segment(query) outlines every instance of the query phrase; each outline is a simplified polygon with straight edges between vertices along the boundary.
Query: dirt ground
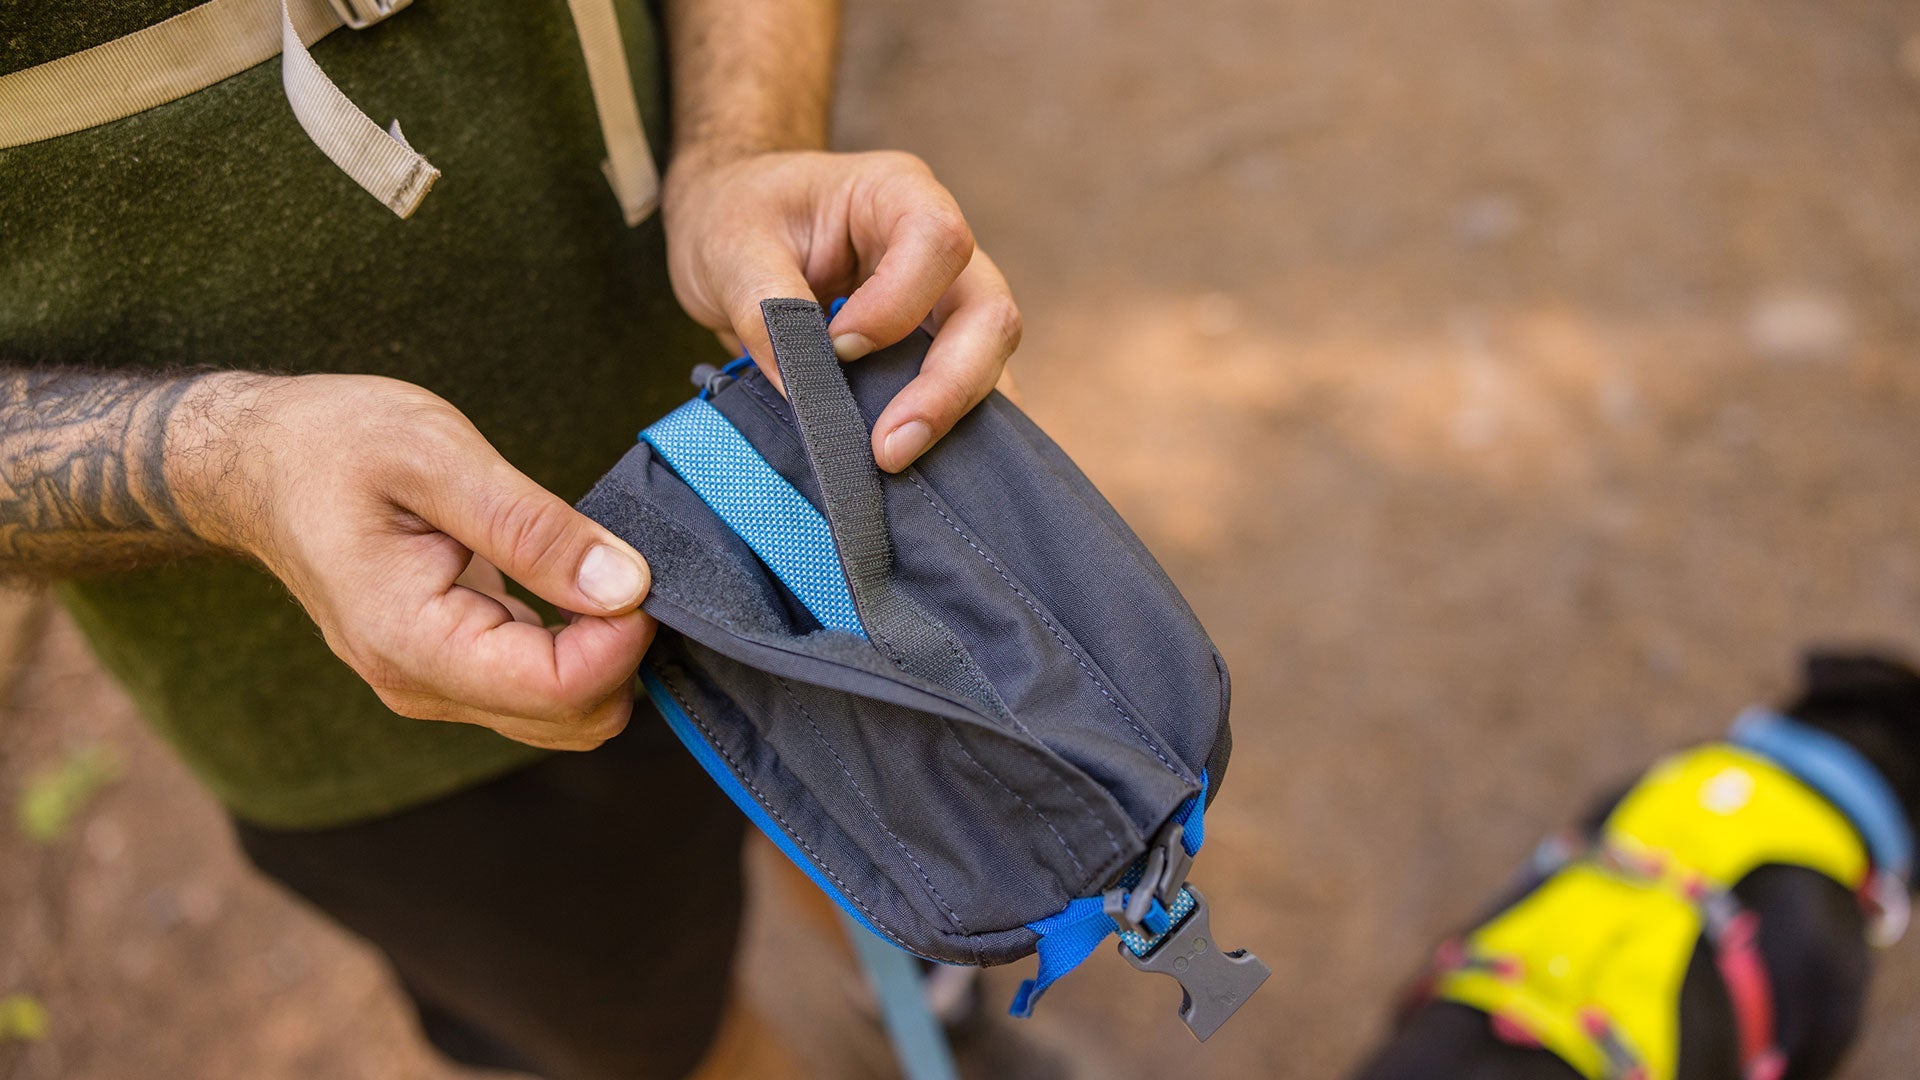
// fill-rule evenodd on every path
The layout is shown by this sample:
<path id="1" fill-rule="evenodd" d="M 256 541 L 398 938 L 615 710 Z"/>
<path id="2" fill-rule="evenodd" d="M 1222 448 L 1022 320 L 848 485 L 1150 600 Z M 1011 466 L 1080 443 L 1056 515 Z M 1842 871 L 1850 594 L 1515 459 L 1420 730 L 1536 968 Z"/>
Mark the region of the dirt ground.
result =
<path id="1" fill-rule="evenodd" d="M 1199 866 L 1223 942 L 1255 948 L 1277 973 L 1239 1020 L 1201 1049 L 1178 1028 L 1172 984 L 1133 976 L 1105 950 L 1025 1024 L 993 1023 L 971 1061 L 974 1075 L 1326 1077 L 1351 1064 L 1380 1030 L 1389 997 L 1432 941 L 1496 887 L 1542 833 L 1663 749 L 1717 732 L 1740 706 L 1787 690 L 1803 643 L 1858 640 L 1920 650 L 1920 11 L 1897 0 L 1438 1 L 1373 8 L 1330 0 L 994 0 L 955 5 L 850 0 L 839 142 L 920 152 L 954 190 L 1021 297 L 1029 331 L 1016 368 L 1030 409 L 1107 492 L 1185 589 L 1234 669 L 1236 754 Z M 42 1040 L 0 1044 L 0 1078 L 452 1078 L 422 1047 L 373 957 L 241 870 L 215 810 L 92 667 L 70 627 L 10 600 L 18 676 L 0 723 L 0 805 L 12 806 L 30 774 L 89 745 L 109 748 L 120 773 L 56 844 L 37 846 L 0 822 L 0 996 L 30 992 L 48 1011 Z M 741 982 L 804 1066 L 823 1078 L 887 1076 L 885 1049 L 861 1021 L 834 944 L 762 891 Z M 1920 939 L 1886 955 L 1849 1078 L 1906 1078 L 1920 1059 Z M 989 974 L 996 1008 L 1024 972 Z"/>

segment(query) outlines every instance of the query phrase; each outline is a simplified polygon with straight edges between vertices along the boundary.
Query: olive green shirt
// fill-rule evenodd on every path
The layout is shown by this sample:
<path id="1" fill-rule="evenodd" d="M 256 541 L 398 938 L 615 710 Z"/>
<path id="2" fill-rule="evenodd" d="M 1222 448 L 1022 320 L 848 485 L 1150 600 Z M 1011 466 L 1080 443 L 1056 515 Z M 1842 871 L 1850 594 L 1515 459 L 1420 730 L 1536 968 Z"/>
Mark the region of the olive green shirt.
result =
<path id="1" fill-rule="evenodd" d="M 598 166 L 605 155 L 579 45 L 564 0 L 422 0 L 366 31 L 338 30 L 312 48 L 319 65 L 378 124 L 400 117 L 409 140 L 444 173 L 415 216 L 404 222 L 354 184 L 312 145 L 284 101 L 278 58 L 174 103 L 66 137 L 0 151 L 0 364 L 169 369 L 188 367 L 375 373 L 417 382 L 450 400 L 519 468 L 564 498 L 576 498 L 633 443 L 637 429 L 692 393 L 686 372 L 717 348 L 672 302 L 658 217 L 629 230 Z M 264 826 L 317 827 L 362 820 L 420 803 L 522 765 L 540 753 L 479 728 L 398 718 L 326 648 L 317 630 L 283 588 L 254 565 L 206 557 L 141 571 L 63 583 L 59 591 L 104 662 L 160 732 L 234 813 Z M 16 0 L 0 33 L 0 73 L 21 69 L 132 32 L 194 5 L 194 0 Z M 639 0 L 616 3 L 647 130 L 662 153 L 662 69 L 652 19 Z"/>

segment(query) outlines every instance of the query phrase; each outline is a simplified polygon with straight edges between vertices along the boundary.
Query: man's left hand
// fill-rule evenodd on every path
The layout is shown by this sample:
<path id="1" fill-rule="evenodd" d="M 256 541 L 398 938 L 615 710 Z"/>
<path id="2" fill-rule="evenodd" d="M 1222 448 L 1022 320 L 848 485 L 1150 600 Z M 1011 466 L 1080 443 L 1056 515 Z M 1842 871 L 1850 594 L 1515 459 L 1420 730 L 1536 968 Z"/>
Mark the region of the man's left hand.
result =
<path id="1" fill-rule="evenodd" d="M 907 467 L 993 389 L 1021 336 L 1021 319 L 1007 282 L 990 259 L 975 247 L 971 230 L 953 198 L 918 158 L 900 152 L 841 153 L 795 151 L 732 155 L 680 154 L 668 174 L 663 205 L 672 285 L 684 309 L 738 351 L 742 347 L 777 386 L 780 382 L 759 306 L 764 298 L 849 296 L 829 328 L 839 359 L 850 362 L 901 340 L 925 321 L 936 334 L 921 371 L 884 409 L 873 430 L 873 452 L 880 467 L 894 473 Z"/>

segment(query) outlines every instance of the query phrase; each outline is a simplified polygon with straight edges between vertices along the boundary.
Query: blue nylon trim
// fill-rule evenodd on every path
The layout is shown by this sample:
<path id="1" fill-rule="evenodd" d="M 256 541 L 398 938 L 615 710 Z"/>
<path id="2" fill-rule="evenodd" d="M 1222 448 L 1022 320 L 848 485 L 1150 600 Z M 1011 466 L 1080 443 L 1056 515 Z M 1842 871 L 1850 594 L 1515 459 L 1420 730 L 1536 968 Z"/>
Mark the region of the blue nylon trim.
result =
<path id="1" fill-rule="evenodd" d="M 1150 910 L 1141 922 L 1153 935 L 1165 935 L 1172 927 L 1172 917 L 1159 899 L 1155 898 L 1151 902 Z"/>
<path id="2" fill-rule="evenodd" d="M 715 514 L 753 550 L 823 626 L 864 635 L 829 527 L 823 516 L 787 481 L 774 470 L 744 436 L 711 403 L 695 397 L 639 434 Z"/>
<path id="3" fill-rule="evenodd" d="M 1075 899 L 1062 912 L 1027 925 L 1041 937 L 1038 946 L 1039 966 L 1035 979 L 1025 980 L 1017 991 L 1010 1010 L 1012 1016 L 1023 1018 L 1029 1017 L 1035 1004 L 1048 988 L 1083 962 L 1116 927 L 1111 918 L 1104 913 L 1102 897 L 1095 896 Z"/>
<path id="4" fill-rule="evenodd" d="M 1036 1003 L 1053 984 L 1083 963 L 1106 937 L 1120 929 L 1104 911 L 1104 897 L 1096 896 L 1073 899 L 1063 911 L 1026 925 L 1038 935 L 1039 968 L 1034 978 L 1024 981 L 1017 991 L 1009 1011 L 1015 1018 L 1029 1018 Z M 1123 944 L 1137 955 L 1143 955 L 1192 911 L 1195 903 L 1190 892 L 1182 888 L 1170 913 L 1156 898 L 1144 922 L 1152 937 L 1122 933 Z M 1183 826 L 1183 846 L 1190 855 L 1197 854 L 1204 839 L 1204 813 L 1209 780 L 1205 771 L 1201 772 L 1201 791 L 1182 804 L 1171 817 Z M 1138 861 L 1119 882 L 1124 887 L 1137 883 L 1143 867 Z"/>
<path id="5" fill-rule="evenodd" d="M 1736 720 L 1728 739 L 1734 744 L 1771 759 L 1836 805 L 1851 821 L 1865 842 L 1876 868 L 1894 873 L 1904 881 L 1911 877 L 1915 838 L 1900 802 L 1880 772 L 1855 749 L 1837 737 L 1770 710 L 1749 709 Z"/>
<path id="6" fill-rule="evenodd" d="M 792 837 L 776 822 L 687 715 L 668 689 L 648 667 L 641 666 L 640 675 L 646 692 L 673 732 L 713 780 L 765 835 L 801 870 L 853 920 L 880 939 L 904 949 L 895 938 L 882 932 L 799 847 Z"/>
<path id="7" fill-rule="evenodd" d="M 1183 831 L 1182 845 L 1189 856 L 1196 855 L 1204 842 L 1204 812 L 1209 793 L 1209 776 L 1204 769 L 1200 775 L 1201 789 L 1197 796 L 1182 805 L 1173 816 L 1173 820 L 1182 825 Z"/>

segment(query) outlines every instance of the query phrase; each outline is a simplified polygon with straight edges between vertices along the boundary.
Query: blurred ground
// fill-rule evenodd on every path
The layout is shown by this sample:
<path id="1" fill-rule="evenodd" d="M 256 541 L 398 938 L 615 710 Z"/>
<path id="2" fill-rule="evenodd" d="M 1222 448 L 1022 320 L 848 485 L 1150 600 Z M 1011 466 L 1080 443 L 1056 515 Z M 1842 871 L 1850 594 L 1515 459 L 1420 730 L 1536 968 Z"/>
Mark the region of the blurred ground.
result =
<path id="1" fill-rule="evenodd" d="M 1435 1 L 1374 9 L 1329 0 L 936 4 L 850 0 L 840 143 L 919 151 L 955 191 L 1021 296 L 1029 331 L 1017 368 L 1030 409 L 1111 496 L 1185 589 L 1234 668 L 1237 757 L 1200 866 L 1224 941 L 1256 948 L 1278 973 L 1245 1015 L 1201 1050 L 1177 1028 L 1171 983 L 1132 977 L 1105 951 L 977 1074 L 1327 1077 L 1352 1062 L 1379 1030 L 1389 996 L 1431 943 L 1499 883 L 1542 832 L 1664 748 L 1715 733 L 1741 704 L 1785 691 L 1804 641 L 1920 642 L 1920 9 L 1891 0 Z M 439 1077 L 371 957 L 239 870 L 216 813 L 95 672 L 64 621 L 29 621 L 0 638 L 28 658 L 0 724 L 0 805 L 11 805 L 31 773 L 86 745 L 111 747 L 122 774 L 51 847 L 0 825 L 0 996 L 29 991 L 48 1008 L 47 1037 L 0 1047 L 0 1078 Z M 769 890 L 743 968 L 750 994 L 820 1077 L 886 1075 L 884 1051 L 858 1023 L 833 947 Z M 1920 940 L 1887 956 L 1850 1078 L 1906 1077 L 1920 1058 Z M 1022 972 L 992 973 L 996 1007 Z"/>

